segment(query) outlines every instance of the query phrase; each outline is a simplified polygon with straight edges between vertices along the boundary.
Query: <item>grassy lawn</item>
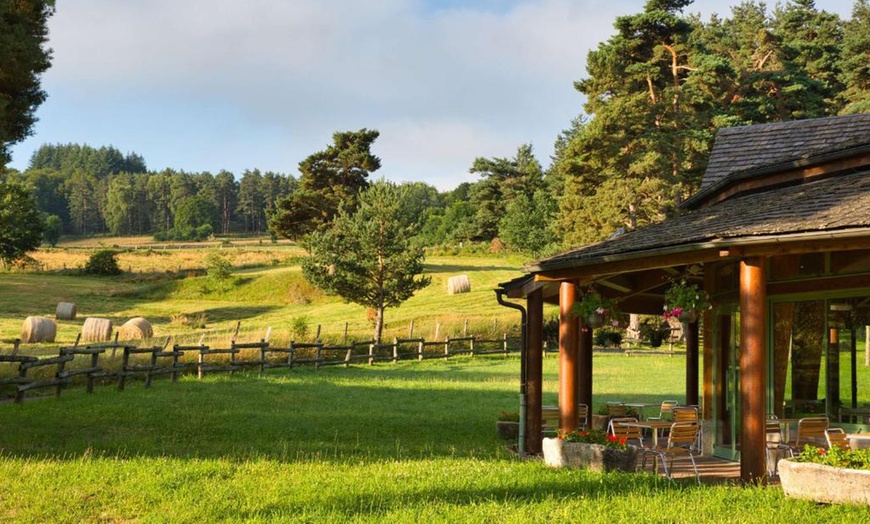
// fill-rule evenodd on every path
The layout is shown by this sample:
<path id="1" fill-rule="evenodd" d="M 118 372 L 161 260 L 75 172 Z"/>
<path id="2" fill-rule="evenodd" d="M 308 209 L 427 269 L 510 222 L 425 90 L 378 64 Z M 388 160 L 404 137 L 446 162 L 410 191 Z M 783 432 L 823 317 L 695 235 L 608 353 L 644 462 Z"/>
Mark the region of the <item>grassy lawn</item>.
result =
<path id="1" fill-rule="evenodd" d="M 74 388 L 59 399 L 31 400 L 21 405 L 0 404 L 0 522 L 488 522 L 758 522 L 867 521 L 867 509 L 823 506 L 784 498 L 779 488 L 698 487 L 690 483 L 674 484 L 646 474 L 603 474 L 549 469 L 538 461 L 518 462 L 495 437 L 494 420 L 500 409 L 515 409 L 518 401 L 518 358 L 474 358 L 368 367 L 284 370 L 266 374 L 213 375 L 201 381 L 188 377 L 175 384 L 159 379 L 148 391 L 136 382 L 122 393 L 103 385 L 92 396 Z M 682 396 L 683 358 L 596 355 L 595 393 L 600 400 L 611 398 L 655 400 Z M 556 358 L 545 359 L 545 399 L 556 399 Z"/>

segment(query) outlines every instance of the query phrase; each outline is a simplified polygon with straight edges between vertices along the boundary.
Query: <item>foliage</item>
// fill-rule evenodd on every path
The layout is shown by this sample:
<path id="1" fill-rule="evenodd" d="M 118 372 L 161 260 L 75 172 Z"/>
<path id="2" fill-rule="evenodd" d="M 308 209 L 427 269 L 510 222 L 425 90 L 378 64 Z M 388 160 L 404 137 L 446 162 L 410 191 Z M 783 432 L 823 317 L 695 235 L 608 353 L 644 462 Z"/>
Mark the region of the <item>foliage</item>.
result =
<path id="1" fill-rule="evenodd" d="M 24 256 L 27 252 L 38 248 L 42 240 L 44 224 L 41 216 L 30 193 L 22 186 L 16 183 L 7 181 L 0 175 L 0 261 L 5 266 Z"/>
<path id="2" fill-rule="evenodd" d="M 499 414 L 497 420 L 507 422 L 519 422 L 519 412 L 513 411 L 502 410 Z"/>
<path id="3" fill-rule="evenodd" d="M 380 159 L 371 153 L 371 146 L 380 134 L 375 130 L 362 129 L 354 132 L 337 132 L 333 134 L 333 144 L 326 149 L 312 154 L 298 165 L 301 175 L 297 189 L 286 198 L 277 201 L 275 210 L 270 219 L 269 229 L 279 235 L 295 240 L 300 240 L 307 234 L 326 228 L 332 222 L 343 207 L 349 212 L 354 210 L 359 192 L 368 186 L 368 175 L 381 167 Z"/>
<path id="4" fill-rule="evenodd" d="M 292 340 L 305 341 L 307 338 L 310 331 L 309 324 L 309 318 L 303 315 L 295 317 L 291 320 L 291 324 L 290 328 Z"/>
<path id="5" fill-rule="evenodd" d="M 862 470 L 870 470 L 870 448 L 851 450 L 844 450 L 835 446 L 829 449 L 818 448 L 810 445 L 806 445 L 803 450 L 794 460 L 800 462 L 820 464 L 840 468 L 844 468 Z"/>
<path id="6" fill-rule="evenodd" d="M 580 318 L 582 322 L 586 322 L 589 317 L 596 314 L 601 316 L 603 321 L 610 324 L 613 327 L 618 327 L 624 323 L 624 315 L 619 311 L 615 300 L 606 298 L 600 295 L 596 289 L 589 287 L 583 294 L 580 301 L 574 304 L 571 310 L 572 314 Z"/>
<path id="7" fill-rule="evenodd" d="M 43 241 L 53 247 L 55 247 L 62 233 L 63 225 L 61 218 L 56 215 L 46 215 L 43 220 L 45 228 L 43 232 Z"/>
<path id="8" fill-rule="evenodd" d="M 505 242 L 511 249 L 537 257 L 547 248 L 556 242 L 556 237 L 551 228 L 552 221 L 556 211 L 555 203 L 544 190 L 537 190 L 531 199 L 523 193 L 519 195 L 506 205 L 505 212 L 499 223 L 499 238 Z"/>
<path id="9" fill-rule="evenodd" d="M 0 170 L 10 160 L 10 147 L 32 134 L 32 126 L 37 121 L 35 113 L 38 107 L 47 98 L 40 85 L 40 77 L 50 66 L 51 50 L 47 48 L 48 33 L 47 20 L 55 11 L 53 0 L 0 1 Z"/>
<path id="10" fill-rule="evenodd" d="M 648 341 L 652 347 L 657 347 L 669 336 L 670 330 L 670 326 L 665 322 L 661 322 L 657 320 L 649 319 L 644 319 L 639 326 L 639 334 L 642 340 Z"/>
<path id="11" fill-rule="evenodd" d="M 105 276 L 112 276 L 121 274 L 121 270 L 118 263 L 117 258 L 118 252 L 114 250 L 99 250 L 90 256 L 84 267 L 84 273 Z"/>
<path id="12" fill-rule="evenodd" d="M 664 294 L 664 318 L 679 318 L 683 312 L 698 313 L 711 307 L 710 299 L 708 294 L 696 284 L 689 284 L 685 278 L 677 282 L 673 282 Z"/>
<path id="13" fill-rule="evenodd" d="M 595 344 L 600 346 L 619 347 L 623 338 L 622 332 L 608 328 L 595 330 L 594 336 Z"/>
<path id="14" fill-rule="evenodd" d="M 557 437 L 564 442 L 572 442 L 594 444 L 602 445 L 612 449 L 625 450 L 626 446 L 627 436 L 619 437 L 615 435 L 608 434 L 601 430 L 596 430 L 574 429 L 576 430 L 566 433 L 560 430 L 557 433 Z"/>
<path id="15" fill-rule="evenodd" d="M 336 293 L 346 300 L 376 310 L 374 339 L 379 343 L 382 335 L 384 308 L 398 306 L 430 283 L 430 277 L 415 278 L 423 271 L 424 251 L 412 243 L 416 225 L 405 223 L 402 211 L 402 193 L 396 185 L 382 180 L 361 193 L 356 211 L 350 212 L 347 207 L 343 208 L 329 230 L 314 232 L 305 241 L 310 254 L 303 262 L 303 272 L 308 280 L 324 290 Z"/>
<path id="16" fill-rule="evenodd" d="M 208 278 L 221 287 L 232 278 L 232 265 L 229 259 L 224 255 L 216 251 L 211 251 L 206 258 L 206 267 Z"/>

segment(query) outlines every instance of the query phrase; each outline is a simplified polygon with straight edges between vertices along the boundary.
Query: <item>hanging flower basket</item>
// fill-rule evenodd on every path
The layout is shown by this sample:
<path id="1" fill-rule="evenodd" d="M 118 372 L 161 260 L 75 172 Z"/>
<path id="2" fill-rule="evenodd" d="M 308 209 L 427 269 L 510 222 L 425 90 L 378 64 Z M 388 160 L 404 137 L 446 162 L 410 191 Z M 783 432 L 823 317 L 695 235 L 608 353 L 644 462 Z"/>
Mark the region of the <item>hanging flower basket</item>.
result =
<path id="1" fill-rule="evenodd" d="M 678 282 L 674 282 L 664 295 L 665 302 L 663 315 L 665 319 L 675 318 L 683 322 L 693 322 L 697 320 L 700 312 L 712 307 L 708 294 L 696 284 L 690 284 L 684 279 Z"/>
<path id="2" fill-rule="evenodd" d="M 617 328 L 622 322 L 622 316 L 618 310 L 614 300 L 602 297 L 596 290 L 589 288 L 584 292 L 581 300 L 572 307 L 571 314 L 580 318 L 582 323 L 591 328 L 597 328 L 609 323 Z"/>

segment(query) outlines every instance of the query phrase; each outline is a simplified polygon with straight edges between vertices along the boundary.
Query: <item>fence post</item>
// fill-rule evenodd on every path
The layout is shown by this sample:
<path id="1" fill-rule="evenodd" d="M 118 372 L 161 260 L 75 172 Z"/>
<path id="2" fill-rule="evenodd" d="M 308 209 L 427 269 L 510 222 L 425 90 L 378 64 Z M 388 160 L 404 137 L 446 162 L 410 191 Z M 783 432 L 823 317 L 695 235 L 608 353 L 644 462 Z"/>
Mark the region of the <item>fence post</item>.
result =
<path id="1" fill-rule="evenodd" d="M 56 378 L 57 382 L 56 387 L 55 396 L 59 398 L 61 394 L 63 380 L 61 376 L 64 372 L 66 361 L 60 361 L 57 365 Z M 59 356 L 63 356 L 63 351 L 59 351 Z"/>
<path id="2" fill-rule="evenodd" d="M 129 355 L 130 357 L 129 348 L 126 346 L 123 347 L 122 361 L 122 365 L 118 383 L 118 390 L 124 390 L 125 386 L 126 377 L 127 369 L 129 362 Z M 113 346 L 113 352 L 117 349 Z"/>
<path id="3" fill-rule="evenodd" d="M 408 339 L 413 338 L 414 326 L 414 322 L 413 318 L 410 322 Z"/>
<path id="4" fill-rule="evenodd" d="M 172 353 L 173 351 L 172 360 L 172 366 L 173 370 L 171 374 L 171 379 L 173 383 L 177 382 L 179 362 L 179 357 L 182 352 L 178 348 L 177 344 L 173 346 Z"/>
<path id="5" fill-rule="evenodd" d="M 87 393 L 93 393 L 94 381 L 94 372 L 92 371 L 87 374 Z M 98 367 L 98 363 L 99 353 L 92 353 L 90 361 L 90 365 L 91 369 Z"/>
<path id="6" fill-rule="evenodd" d="M 323 344 L 322 342 L 318 342 L 316 348 L 315 369 L 319 369 L 321 361 L 322 361 L 322 352 Z"/>
<path id="7" fill-rule="evenodd" d="M 507 334 L 503 332 L 503 351 L 506 357 L 509 353 L 508 347 Z"/>
<path id="8" fill-rule="evenodd" d="M 463 333 L 463 337 L 467 337 L 468 335 L 468 319 L 465 319 L 464 324 Z"/>
<path id="9" fill-rule="evenodd" d="M 369 350 L 368 355 L 369 353 L 369 365 L 373 365 L 374 361 L 374 343 L 370 343 L 372 344 L 369 344 Z"/>
<path id="10" fill-rule="evenodd" d="M 266 360 L 266 355 L 269 345 L 266 341 L 266 339 L 261 340 L 260 351 L 260 365 L 259 363 L 260 374 L 262 374 L 265 368 Z"/>
<path id="11" fill-rule="evenodd" d="M 288 369 L 292 369 L 293 368 L 295 353 L 295 342 L 291 341 L 289 346 L 288 357 Z"/>
<path id="12" fill-rule="evenodd" d="M 236 350 L 236 345 L 235 341 L 232 341 L 230 349 L 230 360 L 229 364 L 230 370 L 230 377 L 234 376 L 236 360 L 235 358 L 237 349 Z"/>
<path id="13" fill-rule="evenodd" d="M 18 386 L 16 393 L 15 403 L 22 403 L 24 396 L 24 390 L 20 389 L 20 386 L 26 383 L 22 380 Z M 19 379 L 26 379 L 28 368 L 24 366 L 25 362 L 19 362 Z"/>
<path id="14" fill-rule="evenodd" d="M 206 349 L 200 348 L 198 356 L 197 369 L 197 378 L 202 380 L 203 375 L 203 371 L 204 357 Z"/>
<path id="15" fill-rule="evenodd" d="M 417 353 L 418 357 L 418 361 L 422 361 L 423 359 L 424 345 L 424 340 L 419 338 L 418 343 L 418 348 Z"/>
<path id="16" fill-rule="evenodd" d="M 152 349 L 150 361 L 150 367 L 146 374 L 145 387 L 148 388 L 150 387 L 152 382 L 153 372 L 157 366 L 157 354 L 160 348 L 154 346 Z"/>
<path id="17" fill-rule="evenodd" d="M 398 341 L 397 337 L 394 337 L 393 342 L 392 348 L 393 358 L 393 363 L 397 363 L 398 359 Z"/>
<path id="18" fill-rule="evenodd" d="M 475 354 L 475 343 L 474 345 L 475 340 L 475 336 L 473 334 L 470 338 L 469 343 L 469 347 L 472 358 Z"/>
<path id="19" fill-rule="evenodd" d="M 352 352 L 354 345 L 353 341 L 352 340 L 350 345 L 347 344 L 347 340 L 345 338 L 345 344 L 347 347 L 347 349 L 345 357 L 345 362 L 344 364 L 345 368 L 349 367 L 349 364 L 351 360 Z"/>
<path id="20" fill-rule="evenodd" d="M 444 352 L 445 358 L 449 358 L 449 348 L 450 338 L 451 337 L 447 336 L 445 337 Z"/>

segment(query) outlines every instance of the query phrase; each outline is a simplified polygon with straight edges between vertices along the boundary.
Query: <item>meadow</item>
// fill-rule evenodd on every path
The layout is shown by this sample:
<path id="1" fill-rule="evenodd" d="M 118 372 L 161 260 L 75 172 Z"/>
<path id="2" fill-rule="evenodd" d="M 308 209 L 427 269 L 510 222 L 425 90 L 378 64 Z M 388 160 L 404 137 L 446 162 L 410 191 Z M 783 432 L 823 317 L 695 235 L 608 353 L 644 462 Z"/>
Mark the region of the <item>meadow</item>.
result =
<path id="1" fill-rule="evenodd" d="M 53 315 L 58 302 L 75 302 L 79 313 L 76 321 L 58 321 L 58 344 L 72 344 L 87 316 L 110 318 L 117 327 L 130 318 L 144 316 L 154 327 L 156 343 L 163 344 L 168 335 L 177 343 L 196 343 L 202 338 L 206 344 L 226 345 L 241 324 L 239 340 L 260 340 L 271 327 L 271 340 L 279 344 L 293 341 L 313 341 L 319 329 L 326 342 L 344 342 L 345 330 L 349 340 L 370 340 L 373 329 L 362 306 L 346 303 L 340 297 L 328 296 L 303 280 L 299 261 L 304 252 L 294 244 L 283 241 L 273 244 L 267 239 L 248 239 L 192 245 L 158 245 L 145 238 L 72 240 L 31 254 L 40 270 L 12 271 L 0 275 L 0 343 L 9 344 L 18 337 L 25 317 L 33 315 Z M 431 339 L 467 332 L 488 336 L 519 333 L 519 313 L 497 304 L 493 290 L 497 284 L 519 276 L 523 261 L 522 257 L 476 253 L 467 255 L 441 254 L 427 257 L 425 271 L 433 283 L 400 306 L 386 311 L 385 338 L 408 337 L 412 320 L 415 336 Z M 96 249 L 116 248 L 123 275 L 110 278 L 81 275 L 78 270 Z M 233 279 L 218 286 L 205 275 L 206 257 L 213 251 L 225 256 L 233 266 Z M 468 273 L 471 283 L 471 293 L 448 296 L 446 290 L 448 277 Z M 52 350 L 56 345 L 22 346 L 22 352 Z"/>
<path id="2" fill-rule="evenodd" d="M 494 422 L 500 410 L 517 408 L 519 361 L 516 357 L 459 357 L 451 360 L 321 369 L 303 368 L 264 373 L 184 378 L 175 384 L 160 379 L 149 390 L 136 382 L 123 392 L 100 386 L 91 396 L 79 388 L 54 399 L 0 405 L 0 521 L 7 522 L 568 522 L 823 522 L 867 520 L 868 510 L 851 507 L 823 506 L 784 498 L 778 487 L 696 486 L 691 481 L 673 483 L 650 474 L 598 473 L 549 469 L 539 460 L 519 461 L 495 435 Z M 651 401 L 679 397 L 683 358 L 595 355 L 595 394 L 598 401 L 628 397 Z M 545 401 L 555 401 L 557 358 L 546 358 L 544 364 Z"/>

